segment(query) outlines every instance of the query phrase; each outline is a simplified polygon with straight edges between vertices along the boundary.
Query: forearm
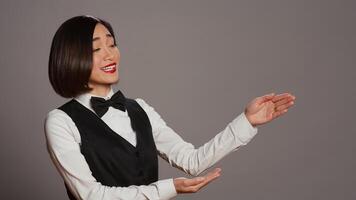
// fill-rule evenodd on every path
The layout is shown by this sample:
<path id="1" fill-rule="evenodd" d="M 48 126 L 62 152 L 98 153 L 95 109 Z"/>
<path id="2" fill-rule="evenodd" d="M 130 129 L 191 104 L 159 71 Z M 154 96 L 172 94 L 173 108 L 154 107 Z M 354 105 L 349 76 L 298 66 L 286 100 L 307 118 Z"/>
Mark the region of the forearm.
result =
<path id="1" fill-rule="evenodd" d="M 161 129 L 162 133 L 160 133 L 161 136 L 158 140 L 161 155 L 174 166 L 181 169 L 187 173 L 195 176 L 198 175 L 205 170 L 213 165 L 228 154 L 242 146 L 247 144 L 257 133 L 257 128 L 252 127 L 243 112 L 241 114 L 228 124 L 226 128 L 209 141 L 197 149 L 191 144 L 186 142 L 182 139 L 171 129 L 167 127 Z"/>

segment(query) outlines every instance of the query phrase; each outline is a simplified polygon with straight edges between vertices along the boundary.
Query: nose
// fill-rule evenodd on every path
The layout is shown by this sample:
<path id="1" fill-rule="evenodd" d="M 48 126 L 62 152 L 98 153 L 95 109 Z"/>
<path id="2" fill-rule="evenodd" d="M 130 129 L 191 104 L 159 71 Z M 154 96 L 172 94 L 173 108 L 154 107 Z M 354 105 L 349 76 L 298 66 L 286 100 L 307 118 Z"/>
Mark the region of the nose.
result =
<path id="1" fill-rule="evenodd" d="M 114 54 L 112 50 L 106 47 L 104 49 L 104 60 L 112 60 L 114 58 Z"/>

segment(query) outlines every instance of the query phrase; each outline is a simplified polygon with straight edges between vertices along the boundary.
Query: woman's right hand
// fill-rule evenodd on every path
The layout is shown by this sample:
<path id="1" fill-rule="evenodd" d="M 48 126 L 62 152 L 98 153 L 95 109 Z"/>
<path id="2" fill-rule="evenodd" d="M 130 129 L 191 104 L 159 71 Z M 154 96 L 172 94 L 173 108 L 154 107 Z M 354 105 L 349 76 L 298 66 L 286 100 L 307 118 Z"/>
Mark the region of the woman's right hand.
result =
<path id="1" fill-rule="evenodd" d="M 219 168 L 217 168 L 212 171 L 206 174 L 205 176 L 192 178 L 191 179 L 185 178 L 178 178 L 174 179 L 174 183 L 177 193 L 195 193 L 201 189 L 203 187 L 220 176 L 221 169 Z"/>

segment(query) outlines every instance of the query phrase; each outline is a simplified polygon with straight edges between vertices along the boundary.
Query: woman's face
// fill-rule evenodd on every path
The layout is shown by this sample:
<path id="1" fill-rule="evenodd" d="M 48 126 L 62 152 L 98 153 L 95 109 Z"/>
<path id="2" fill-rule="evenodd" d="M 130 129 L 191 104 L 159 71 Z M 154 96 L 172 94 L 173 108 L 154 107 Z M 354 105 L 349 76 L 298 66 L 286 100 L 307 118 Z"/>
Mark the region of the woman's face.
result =
<path id="1" fill-rule="evenodd" d="M 95 90 L 103 87 L 105 88 L 110 87 L 110 85 L 118 82 L 119 80 L 118 70 L 120 59 L 120 53 L 118 47 L 114 43 L 114 39 L 113 37 L 105 26 L 99 23 L 98 23 L 95 28 L 93 35 L 93 65 L 91 73 L 89 80 L 89 86 Z"/>

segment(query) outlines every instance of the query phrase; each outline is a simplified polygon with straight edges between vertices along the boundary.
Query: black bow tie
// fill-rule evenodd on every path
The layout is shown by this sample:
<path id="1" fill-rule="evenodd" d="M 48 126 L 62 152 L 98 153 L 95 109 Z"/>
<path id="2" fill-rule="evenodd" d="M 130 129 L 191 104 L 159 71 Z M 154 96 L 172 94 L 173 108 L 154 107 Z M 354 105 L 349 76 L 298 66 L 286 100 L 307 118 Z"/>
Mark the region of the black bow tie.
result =
<path id="1" fill-rule="evenodd" d="M 126 98 L 125 97 L 120 90 L 116 92 L 110 99 L 106 100 L 104 98 L 96 97 L 91 97 L 90 101 L 91 103 L 91 105 L 96 114 L 101 118 L 108 110 L 109 106 L 125 111 L 125 102 Z"/>

